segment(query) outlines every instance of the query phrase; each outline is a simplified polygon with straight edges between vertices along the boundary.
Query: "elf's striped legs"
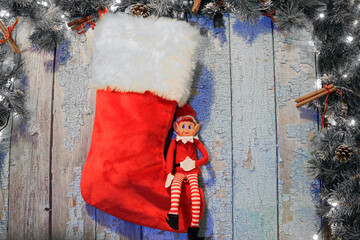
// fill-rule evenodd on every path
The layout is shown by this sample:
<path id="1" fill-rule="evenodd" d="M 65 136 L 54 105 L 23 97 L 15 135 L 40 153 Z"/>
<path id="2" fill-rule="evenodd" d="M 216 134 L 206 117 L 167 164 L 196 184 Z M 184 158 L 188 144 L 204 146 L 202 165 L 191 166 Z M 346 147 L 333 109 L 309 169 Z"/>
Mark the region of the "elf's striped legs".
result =
<path id="1" fill-rule="evenodd" d="M 186 176 L 184 174 L 180 173 L 176 173 L 171 186 L 171 208 L 169 213 L 178 215 L 179 204 L 180 200 L 181 190 L 182 183 L 184 180 Z"/>
<path id="2" fill-rule="evenodd" d="M 192 212 L 192 218 L 191 227 L 199 227 L 200 215 L 200 203 L 201 205 L 200 197 L 200 193 L 198 185 L 198 179 L 197 174 L 188 174 L 187 177 L 189 181 L 191 194 Z"/>
<path id="3" fill-rule="evenodd" d="M 179 204 L 180 200 L 182 182 L 183 182 L 186 176 L 188 180 L 190 185 L 191 196 L 192 212 L 192 218 L 191 227 L 199 227 L 200 215 L 201 202 L 200 197 L 200 193 L 198 185 L 198 181 L 197 174 L 188 174 L 187 176 L 181 173 L 176 173 L 173 181 L 171 187 L 171 208 L 169 214 L 173 214 L 178 215 Z"/>

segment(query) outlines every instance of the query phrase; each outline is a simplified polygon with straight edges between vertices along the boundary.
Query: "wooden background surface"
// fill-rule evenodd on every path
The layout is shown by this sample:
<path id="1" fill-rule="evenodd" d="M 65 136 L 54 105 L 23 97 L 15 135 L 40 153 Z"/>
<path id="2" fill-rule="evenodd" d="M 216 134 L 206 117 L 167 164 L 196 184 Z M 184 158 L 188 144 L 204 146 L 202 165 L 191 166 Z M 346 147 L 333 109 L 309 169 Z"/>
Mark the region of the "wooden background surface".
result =
<path id="1" fill-rule="evenodd" d="M 202 168 L 202 180 L 206 202 L 206 209 L 201 224 L 201 235 L 211 239 L 270 240 L 274 239 L 293 240 L 312 239 L 320 224 L 314 213 L 313 205 L 314 183 L 307 176 L 305 170 L 310 153 L 309 140 L 318 130 L 317 115 L 309 110 L 295 108 L 294 99 L 315 89 L 315 56 L 310 32 L 304 31 L 288 34 L 280 33 L 267 18 L 261 18 L 255 26 L 242 23 L 232 16 L 226 16 L 224 29 L 214 29 L 211 21 L 201 18 L 189 20 L 200 25 L 203 41 L 196 70 L 191 104 L 197 112 L 197 117 L 203 126 L 200 135 L 210 154 L 210 162 Z M 113 217 L 86 204 L 80 195 L 80 177 L 90 144 L 95 105 L 95 90 L 90 88 L 93 31 L 89 30 L 85 36 L 80 37 L 64 27 L 70 39 L 52 52 L 40 52 L 31 45 L 28 38 L 33 27 L 30 22 L 17 26 L 16 39 L 26 61 L 24 81 L 27 91 L 26 105 L 30 116 L 27 122 L 15 115 L 0 136 L 0 239 L 186 239 L 186 234 L 176 234 L 134 225 Z"/>

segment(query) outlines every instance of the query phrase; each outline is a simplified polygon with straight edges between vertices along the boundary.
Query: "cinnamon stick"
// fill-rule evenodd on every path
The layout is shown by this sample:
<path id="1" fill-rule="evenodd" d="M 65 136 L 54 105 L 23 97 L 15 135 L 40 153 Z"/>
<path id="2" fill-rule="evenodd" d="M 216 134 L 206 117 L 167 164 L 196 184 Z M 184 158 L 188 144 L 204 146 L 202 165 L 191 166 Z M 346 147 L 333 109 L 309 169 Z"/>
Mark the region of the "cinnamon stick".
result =
<path id="1" fill-rule="evenodd" d="M 325 88 L 321 88 L 323 89 L 320 89 L 311 93 L 310 93 L 295 100 L 295 102 L 299 103 L 300 102 L 307 99 L 324 92 L 326 93 L 326 89 Z M 331 84 L 328 86 L 329 90 L 333 88 L 335 87 L 333 86 L 335 85 Z"/>
<path id="2" fill-rule="evenodd" d="M 13 50 L 16 54 L 20 54 L 21 52 L 17 45 L 16 44 L 13 38 L 12 37 L 11 35 L 8 40 L 8 42 Z M 6 36 L 8 32 L 7 28 L 4 25 L 0 19 L 0 28 L 4 36 Z"/>
<path id="3" fill-rule="evenodd" d="M 323 92 L 321 92 L 318 94 L 304 100 L 296 104 L 297 109 L 298 108 L 304 105 L 305 104 L 317 99 L 328 94 L 326 90 Z M 336 89 L 334 86 L 333 88 L 329 88 L 329 92 L 331 93 L 337 90 Z"/>
<path id="4" fill-rule="evenodd" d="M 201 0 L 195 0 L 194 3 L 192 10 L 193 13 L 197 14 L 199 10 L 201 2 Z"/>
<path id="5" fill-rule="evenodd" d="M 76 30 L 82 25 L 80 24 L 76 25 L 75 25 L 71 27 L 71 30 L 75 31 Z"/>
<path id="6" fill-rule="evenodd" d="M 85 19 L 87 18 L 81 18 L 77 19 L 67 23 L 68 27 L 71 27 L 75 25 L 80 25 L 88 20 Z"/>

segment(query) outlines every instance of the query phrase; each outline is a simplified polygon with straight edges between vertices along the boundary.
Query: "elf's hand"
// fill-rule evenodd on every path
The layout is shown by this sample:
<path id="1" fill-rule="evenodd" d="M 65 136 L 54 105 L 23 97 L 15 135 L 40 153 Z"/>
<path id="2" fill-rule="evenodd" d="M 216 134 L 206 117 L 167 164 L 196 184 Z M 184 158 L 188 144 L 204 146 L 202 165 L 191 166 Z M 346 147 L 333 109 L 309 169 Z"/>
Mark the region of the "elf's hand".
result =
<path id="1" fill-rule="evenodd" d="M 184 161 L 180 162 L 180 167 L 185 171 L 189 171 L 195 168 L 195 161 L 188 157 L 186 157 L 186 159 Z"/>
<path id="2" fill-rule="evenodd" d="M 166 188 L 168 188 L 171 184 L 174 178 L 174 175 L 170 174 L 172 173 L 169 173 L 166 180 L 165 187 Z"/>

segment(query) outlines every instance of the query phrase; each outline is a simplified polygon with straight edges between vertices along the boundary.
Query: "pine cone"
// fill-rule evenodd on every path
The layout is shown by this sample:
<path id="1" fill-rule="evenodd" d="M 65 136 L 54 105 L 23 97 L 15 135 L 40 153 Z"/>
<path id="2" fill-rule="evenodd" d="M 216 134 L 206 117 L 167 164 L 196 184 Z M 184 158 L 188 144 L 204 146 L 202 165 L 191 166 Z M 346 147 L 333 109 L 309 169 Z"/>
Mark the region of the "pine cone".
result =
<path id="1" fill-rule="evenodd" d="M 143 4 L 138 3 L 134 5 L 133 5 L 130 12 L 132 14 L 130 15 L 137 16 L 143 16 L 141 17 L 145 18 L 150 16 L 149 7 Z"/>
<path id="2" fill-rule="evenodd" d="M 339 145 L 335 151 L 336 157 L 339 161 L 344 162 L 348 161 L 350 159 L 352 152 L 352 148 L 350 146 L 346 145 Z"/>

